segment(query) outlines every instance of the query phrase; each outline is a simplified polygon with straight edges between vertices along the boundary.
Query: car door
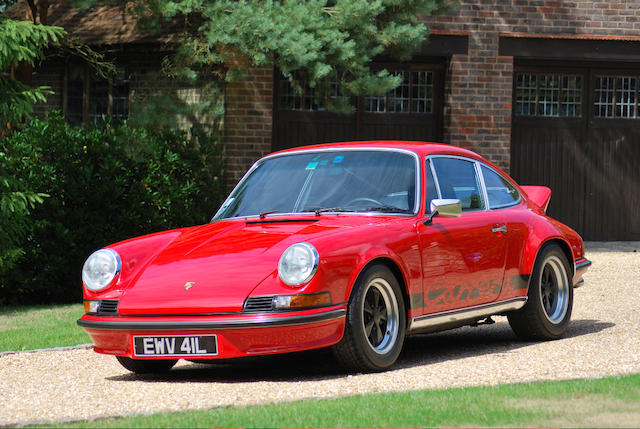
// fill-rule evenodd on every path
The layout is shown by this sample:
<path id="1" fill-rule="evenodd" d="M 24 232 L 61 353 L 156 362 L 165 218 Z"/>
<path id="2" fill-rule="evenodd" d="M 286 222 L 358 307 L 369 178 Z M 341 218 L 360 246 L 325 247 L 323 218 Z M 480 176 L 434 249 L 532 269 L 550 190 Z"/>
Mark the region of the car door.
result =
<path id="1" fill-rule="evenodd" d="M 427 212 L 432 198 L 450 198 L 459 199 L 462 204 L 462 215 L 458 218 L 434 217 L 430 225 L 419 224 L 419 231 L 423 269 L 424 314 L 434 313 L 488 303 L 496 300 L 502 289 L 507 245 L 503 212 L 489 210 L 479 164 L 474 160 L 451 156 L 430 156 L 427 160 L 426 170 L 427 174 Z"/>

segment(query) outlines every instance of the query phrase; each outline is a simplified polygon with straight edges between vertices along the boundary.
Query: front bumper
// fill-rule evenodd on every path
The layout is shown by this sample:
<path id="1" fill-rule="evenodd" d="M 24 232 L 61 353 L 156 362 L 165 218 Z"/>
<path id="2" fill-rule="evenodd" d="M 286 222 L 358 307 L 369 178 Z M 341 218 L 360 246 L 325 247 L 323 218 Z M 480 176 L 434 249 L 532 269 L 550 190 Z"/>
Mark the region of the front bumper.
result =
<path id="1" fill-rule="evenodd" d="M 584 280 L 582 277 L 588 270 L 592 263 L 592 262 L 586 259 L 587 258 L 583 258 L 575 261 L 575 273 L 573 277 L 573 284 L 574 288 L 578 288 L 584 284 Z"/>
<path id="2" fill-rule="evenodd" d="M 205 316 L 98 316 L 85 314 L 77 322 L 90 336 L 94 343 L 94 350 L 99 353 L 133 357 L 133 336 L 145 336 L 216 335 L 218 343 L 218 354 L 215 358 L 230 358 L 300 351 L 330 346 L 341 340 L 344 331 L 346 310 L 345 305 L 327 308 L 284 313 Z M 142 359 L 157 359 L 163 357 L 145 356 L 136 356 Z M 194 359 L 203 358 L 202 356 L 190 355 L 183 358 Z"/>

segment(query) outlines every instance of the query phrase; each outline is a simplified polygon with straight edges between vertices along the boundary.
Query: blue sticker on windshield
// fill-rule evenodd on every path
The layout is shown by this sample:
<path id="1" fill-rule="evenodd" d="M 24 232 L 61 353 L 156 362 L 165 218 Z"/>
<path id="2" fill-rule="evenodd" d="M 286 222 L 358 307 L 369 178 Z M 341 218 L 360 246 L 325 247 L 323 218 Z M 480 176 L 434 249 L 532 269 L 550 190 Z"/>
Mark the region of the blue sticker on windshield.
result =
<path id="1" fill-rule="evenodd" d="M 341 163 L 343 161 L 344 157 L 345 156 L 336 156 L 333 161 L 333 163 Z"/>
<path id="2" fill-rule="evenodd" d="M 311 162 L 306 166 L 306 170 L 314 170 L 318 166 L 318 162 Z"/>

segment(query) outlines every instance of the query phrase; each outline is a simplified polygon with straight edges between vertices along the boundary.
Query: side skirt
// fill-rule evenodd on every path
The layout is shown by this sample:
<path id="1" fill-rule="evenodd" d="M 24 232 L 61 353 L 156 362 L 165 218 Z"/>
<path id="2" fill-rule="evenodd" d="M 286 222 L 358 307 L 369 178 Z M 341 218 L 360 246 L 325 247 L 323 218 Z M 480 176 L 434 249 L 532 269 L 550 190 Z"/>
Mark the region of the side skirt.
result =
<path id="1" fill-rule="evenodd" d="M 467 308 L 453 310 L 425 315 L 411 319 L 408 328 L 408 333 L 418 333 L 433 332 L 467 325 L 489 316 L 517 310 L 523 307 L 528 298 L 524 296 L 497 302 L 489 303 Z"/>

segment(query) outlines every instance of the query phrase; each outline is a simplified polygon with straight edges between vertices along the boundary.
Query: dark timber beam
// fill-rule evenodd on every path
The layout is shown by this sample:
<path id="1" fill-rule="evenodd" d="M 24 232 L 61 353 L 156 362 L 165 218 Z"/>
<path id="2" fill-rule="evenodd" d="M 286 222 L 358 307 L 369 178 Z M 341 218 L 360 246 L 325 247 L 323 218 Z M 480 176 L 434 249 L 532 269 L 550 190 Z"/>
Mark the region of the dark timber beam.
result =
<path id="1" fill-rule="evenodd" d="M 620 40 L 606 40 L 551 38 L 508 37 L 501 36 L 499 46 L 499 56 L 511 56 L 520 58 L 543 59 L 582 60 L 632 61 L 640 61 L 640 41 Z"/>

